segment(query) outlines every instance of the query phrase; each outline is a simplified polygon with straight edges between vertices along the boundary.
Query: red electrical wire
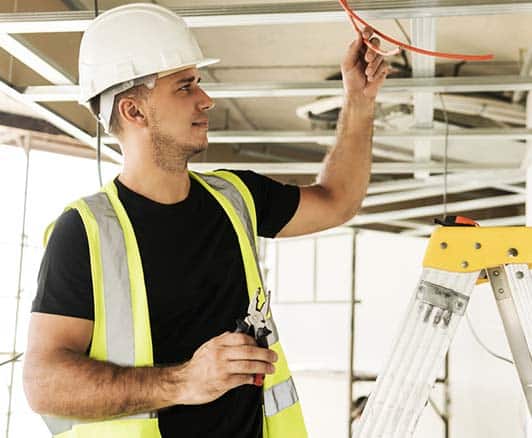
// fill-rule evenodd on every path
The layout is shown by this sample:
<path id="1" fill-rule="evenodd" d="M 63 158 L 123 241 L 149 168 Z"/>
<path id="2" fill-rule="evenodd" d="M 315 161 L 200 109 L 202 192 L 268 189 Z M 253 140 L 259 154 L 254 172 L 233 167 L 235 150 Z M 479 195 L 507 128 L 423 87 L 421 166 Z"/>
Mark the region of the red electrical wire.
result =
<path id="1" fill-rule="evenodd" d="M 411 51 L 420 54 L 442 58 L 469 61 L 486 61 L 494 58 L 493 54 L 475 55 L 458 54 L 454 53 L 437 52 L 424 49 L 409 45 L 388 36 L 370 26 L 370 25 L 355 13 L 348 5 L 346 0 L 339 0 L 339 3 L 348 15 L 356 32 L 362 37 L 365 44 L 367 46 L 377 53 L 384 56 L 389 56 L 398 54 L 400 51 L 399 47 Z M 362 32 L 358 26 L 357 21 L 366 27 L 370 27 L 373 32 L 384 40 L 398 47 L 390 51 L 384 51 L 372 43 L 367 39 L 363 38 Z"/>

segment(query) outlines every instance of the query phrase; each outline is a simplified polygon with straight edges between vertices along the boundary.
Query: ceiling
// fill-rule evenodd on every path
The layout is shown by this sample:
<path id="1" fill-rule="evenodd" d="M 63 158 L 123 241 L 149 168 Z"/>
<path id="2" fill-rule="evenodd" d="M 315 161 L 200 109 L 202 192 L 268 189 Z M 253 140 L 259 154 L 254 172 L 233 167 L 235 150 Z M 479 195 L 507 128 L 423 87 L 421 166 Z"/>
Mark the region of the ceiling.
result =
<path id="1" fill-rule="evenodd" d="M 433 217 L 442 215 L 443 171 L 447 155 L 447 212 L 480 218 L 483 224 L 524 224 L 525 174 L 520 168 L 526 158 L 527 140 L 532 141 L 532 131 L 526 129 L 526 89 L 532 89 L 529 73 L 532 60 L 532 1 L 403 0 L 397 1 L 367 0 L 350 3 L 375 27 L 393 37 L 428 48 L 434 38 L 434 50 L 465 53 L 494 53 L 494 61 L 460 63 L 408 54 L 389 59 L 395 69 L 378 98 L 372 181 L 362 213 L 351 223 L 363 227 L 419 235 L 429 234 Z M 306 1 L 298 3 L 283 1 L 225 1 L 222 7 L 210 1 L 151 1 L 172 8 L 190 23 L 205 55 L 222 61 L 202 72 L 204 87 L 218 103 L 210 118 L 210 148 L 194 164 L 199 170 L 217 163 L 256 169 L 285 181 L 303 184 L 313 182 L 321 160 L 334 140 L 335 123 L 341 98 L 338 65 L 354 32 L 336 1 Z M 0 7 L 0 123 L 0 136 L 5 143 L 20 144 L 4 133 L 37 132 L 56 139 L 60 147 L 51 147 L 51 140 L 37 142 L 33 147 L 86 156 L 95 148 L 95 122 L 86 109 L 76 103 L 77 61 L 80 36 L 95 13 L 93 0 L 2 0 Z M 104 151 L 108 159 L 120 160 L 119 147 L 106 137 Z M 99 0 L 99 11 L 132 2 Z"/>

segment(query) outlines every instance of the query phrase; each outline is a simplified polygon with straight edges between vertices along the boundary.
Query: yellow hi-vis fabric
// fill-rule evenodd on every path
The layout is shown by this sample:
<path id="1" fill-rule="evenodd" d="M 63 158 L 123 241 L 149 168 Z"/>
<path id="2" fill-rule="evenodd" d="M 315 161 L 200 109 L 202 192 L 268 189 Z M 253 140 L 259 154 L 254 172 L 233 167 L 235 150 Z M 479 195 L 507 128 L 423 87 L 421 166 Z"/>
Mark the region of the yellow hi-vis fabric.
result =
<path id="1" fill-rule="evenodd" d="M 254 202 L 251 194 L 243 182 L 231 172 L 219 171 L 203 175 L 190 172 L 190 176 L 199 182 L 220 204 L 228 216 L 236 232 L 243 260 L 249 297 L 253 297 L 258 288 L 264 291 L 256 253 L 257 226 Z M 275 326 L 270 313 L 268 322 L 273 329 L 275 336 L 269 339 L 271 349 L 279 355 L 275 374 L 266 376 L 264 384 L 264 405 L 263 438 L 306 438 L 307 434 L 300 405 L 283 350 L 277 338 Z M 131 223 L 119 199 L 114 183 L 109 183 L 103 189 L 117 218 L 124 237 L 125 252 L 129 277 L 134 344 L 132 366 L 153 366 L 151 332 L 142 265 L 138 247 Z M 98 360 L 107 361 L 111 353 L 109 349 L 108 324 L 113 324 L 106 314 L 104 279 L 100 235 L 101 228 L 86 199 L 71 204 L 68 208 L 74 208 L 79 212 L 88 237 L 94 295 L 95 319 L 90 357 Z M 64 438 L 87 438 L 91 437 L 108 438 L 159 438 L 160 434 L 154 412 L 127 417 L 94 422 L 47 417 L 46 421 L 49 426 L 66 430 L 54 436 Z M 45 242 L 51 231 L 50 227 L 46 232 Z"/>

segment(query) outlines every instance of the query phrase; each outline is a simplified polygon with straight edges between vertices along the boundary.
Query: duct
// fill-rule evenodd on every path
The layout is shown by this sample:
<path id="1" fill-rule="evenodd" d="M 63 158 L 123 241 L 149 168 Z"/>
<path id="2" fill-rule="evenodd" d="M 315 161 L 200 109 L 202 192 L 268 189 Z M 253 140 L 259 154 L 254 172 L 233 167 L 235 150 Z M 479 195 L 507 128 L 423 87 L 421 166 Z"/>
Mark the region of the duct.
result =
<path id="1" fill-rule="evenodd" d="M 448 112 L 478 116 L 500 122 L 513 124 L 524 125 L 526 119 L 525 110 L 522 105 L 512 104 L 493 99 L 477 97 L 445 94 L 445 108 Z M 331 97 L 318 100 L 309 104 L 298 107 L 296 111 L 297 116 L 303 119 L 308 119 L 308 112 L 316 114 L 341 108 L 343 101 L 343 97 Z M 381 104 L 392 104 L 396 105 L 401 104 L 414 105 L 413 94 L 405 93 L 382 93 L 377 96 L 377 102 Z M 433 102 L 434 109 L 443 110 L 441 102 L 438 98 Z"/>

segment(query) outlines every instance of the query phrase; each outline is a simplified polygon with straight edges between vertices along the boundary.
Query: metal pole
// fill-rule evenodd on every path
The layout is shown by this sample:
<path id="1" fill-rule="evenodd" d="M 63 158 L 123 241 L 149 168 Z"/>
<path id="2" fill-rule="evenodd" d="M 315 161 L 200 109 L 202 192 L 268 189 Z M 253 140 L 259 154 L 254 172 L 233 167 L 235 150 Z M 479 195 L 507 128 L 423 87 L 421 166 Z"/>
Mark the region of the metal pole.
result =
<path id="1" fill-rule="evenodd" d="M 19 263 L 18 282 L 16 300 L 15 323 L 13 341 L 12 354 L 14 358 L 17 354 L 16 350 L 17 342 L 17 335 L 19 318 L 20 304 L 20 300 L 22 289 L 22 278 L 24 251 L 26 244 L 26 221 L 27 205 L 28 191 L 30 152 L 30 136 L 28 135 L 24 137 L 23 144 L 26 157 L 25 182 L 22 222 L 22 226 L 20 242 L 20 252 Z M 13 395 L 13 387 L 15 366 L 17 361 L 12 361 L 11 366 L 8 403 L 6 429 L 6 438 L 9 438 L 10 423 L 11 415 L 11 410 Z"/>
<path id="2" fill-rule="evenodd" d="M 449 351 L 445 357 L 445 373 L 443 381 L 444 389 L 444 412 L 442 418 L 444 425 L 444 434 L 445 438 L 449 438 L 450 434 L 449 426 L 450 410 L 450 401 L 451 403 L 450 396 L 451 398 L 449 387 L 449 378 L 450 368 Z"/>
<path id="3" fill-rule="evenodd" d="M 313 303 L 317 303 L 317 283 L 318 277 L 317 273 L 318 269 L 318 258 L 317 254 L 318 248 L 318 239 L 319 238 L 315 237 L 311 240 L 313 240 L 313 299 Z"/>
<path id="4" fill-rule="evenodd" d="M 352 238 L 353 238 L 352 247 L 353 251 L 352 256 L 352 267 L 351 290 L 350 310 L 351 316 L 349 351 L 349 366 L 348 379 L 349 383 L 348 392 L 349 396 L 348 405 L 348 438 L 352 437 L 353 429 L 352 425 L 353 395 L 353 387 L 355 379 L 354 362 L 355 323 L 356 283 L 356 245 L 357 231 L 354 227 Z"/>

